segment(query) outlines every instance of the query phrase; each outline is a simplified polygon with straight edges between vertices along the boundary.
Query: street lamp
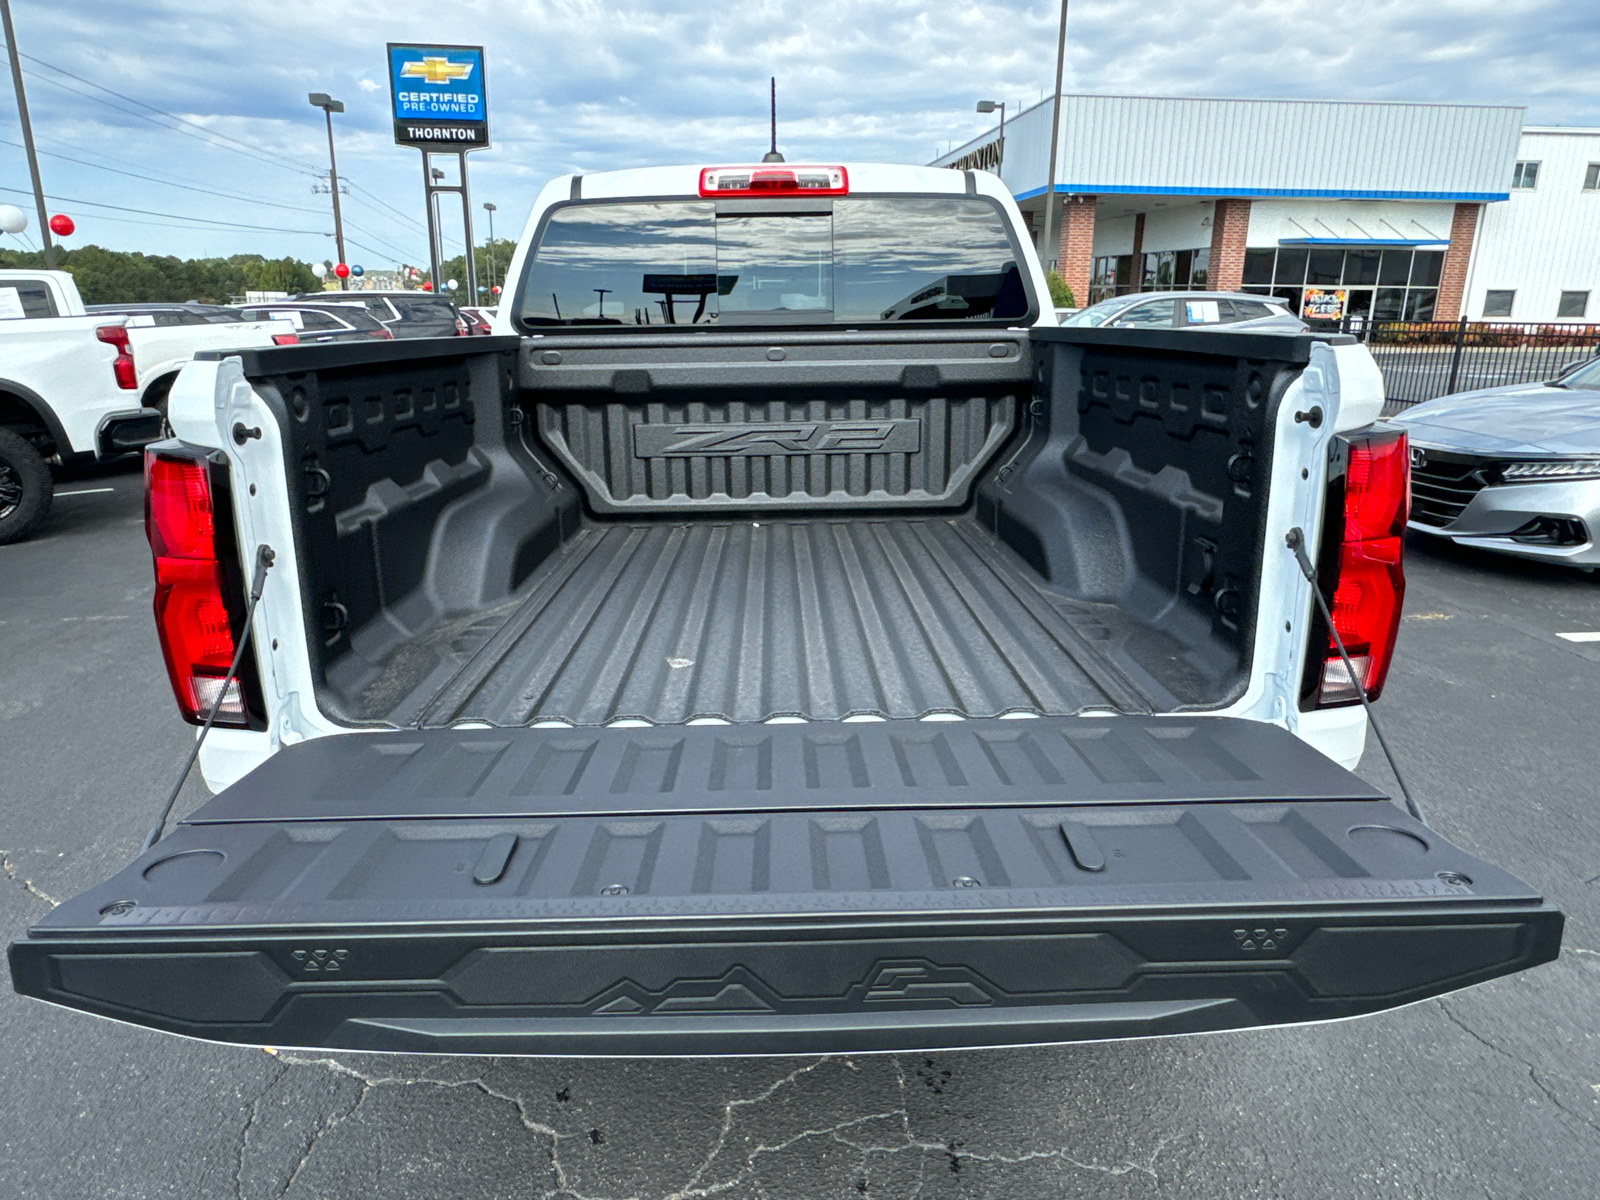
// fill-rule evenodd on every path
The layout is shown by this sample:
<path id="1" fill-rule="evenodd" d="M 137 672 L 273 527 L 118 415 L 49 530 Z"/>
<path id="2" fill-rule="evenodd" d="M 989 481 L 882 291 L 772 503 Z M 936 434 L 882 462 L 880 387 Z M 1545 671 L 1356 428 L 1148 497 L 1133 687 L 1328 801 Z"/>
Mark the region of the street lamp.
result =
<path id="1" fill-rule="evenodd" d="M 308 98 L 310 104 L 323 110 L 326 118 L 330 161 L 330 187 L 335 225 L 335 236 L 339 264 L 346 262 L 339 197 L 339 192 L 331 117 L 334 112 L 344 113 L 344 103 L 333 99 L 326 93 L 311 93 Z M 340 289 L 344 291 L 346 284 L 345 277 L 339 277 Z"/>
<path id="2" fill-rule="evenodd" d="M 995 173 L 1000 176 L 1003 166 L 1005 115 L 1006 103 L 989 100 L 980 100 L 976 106 L 976 113 L 987 114 L 999 110 L 1000 114 L 997 161 Z"/>
<path id="3" fill-rule="evenodd" d="M 489 283 L 491 290 L 495 282 L 494 236 L 493 227 L 494 214 L 497 206 L 491 202 L 485 202 L 482 207 L 488 212 L 489 230 L 488 248 L 490 263 L 490 276 Z"/>

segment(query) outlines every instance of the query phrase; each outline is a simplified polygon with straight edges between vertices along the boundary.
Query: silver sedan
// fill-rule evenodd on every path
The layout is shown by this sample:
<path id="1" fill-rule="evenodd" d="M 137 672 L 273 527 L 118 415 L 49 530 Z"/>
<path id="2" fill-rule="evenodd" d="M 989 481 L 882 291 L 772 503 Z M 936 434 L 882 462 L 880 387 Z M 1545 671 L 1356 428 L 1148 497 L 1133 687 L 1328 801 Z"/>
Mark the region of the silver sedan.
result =
<path id="1" fill-rule="evenodd" d="M 1059 323 L 1064 326 L 1152 329 L 1162 328 L 1225 329 L 1232 331 L 1303 333 L 1308 326 L 1285 307 L 1278 298 L 1243 293 L 1198 291 L 1194 292 L 1142 292 L 1107 298 L 1080 310 L 1061 315 L 1058 309 Z"/>
<path id="2" fill-rule="evenodd" d="M 1555 380 L 1461 393 L 1422 403 L 1392 419 L 1409 434 L 1412 472 L 1411 529 L 1480 548 L 1594 570 L 1600 563 L 1596 532 L 1600 527 L 1600 359 L 1575 366 Z"/>

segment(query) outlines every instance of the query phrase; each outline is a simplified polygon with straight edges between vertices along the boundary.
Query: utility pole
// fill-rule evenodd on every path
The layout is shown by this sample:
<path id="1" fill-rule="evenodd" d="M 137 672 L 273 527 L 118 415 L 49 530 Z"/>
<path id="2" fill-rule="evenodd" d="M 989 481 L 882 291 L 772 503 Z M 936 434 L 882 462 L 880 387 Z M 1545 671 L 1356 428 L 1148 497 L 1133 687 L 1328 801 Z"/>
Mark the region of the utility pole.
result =
<path id="1" fill-rule="evenodd" d="M 1062 0 L 1058 42 L 1058 54 L 1052 108 L 1049 161 L 1045 194 L 1044 244 L 1040 251 L 1040 257 L 1047 265 L 1051 260 L 1054 240 L 1055 188 L 1056 180 L 1061 90 L 1063 81 L 1064 52 L 1069 0 Z"/>
<path id="2" fill-rule="evenodd" d="M 46 269 L 54 270 L 56 266 L 54 247 L 51 240 L 46 206 L 26 98 L 21 65 L 14 29 L 9 0 L 0 0 L 0 16 L 3 20 L 4 34 L 8 49 L 20 121 L 35 199 Z"/>
<path id="3" fill-rule="evenodd" d="M 323 93 L 311 93 L 308 98 L 311 105 L 321 108 L 325 112 L 330 159 L 330 180 L 338 263 L 347 264 L 340 209 L 339 192 L 331 117 L 334 112 L 344 112 L 344 104 Z M 340 290 L 347 289 L 347 277 L 339 277 Z"/>

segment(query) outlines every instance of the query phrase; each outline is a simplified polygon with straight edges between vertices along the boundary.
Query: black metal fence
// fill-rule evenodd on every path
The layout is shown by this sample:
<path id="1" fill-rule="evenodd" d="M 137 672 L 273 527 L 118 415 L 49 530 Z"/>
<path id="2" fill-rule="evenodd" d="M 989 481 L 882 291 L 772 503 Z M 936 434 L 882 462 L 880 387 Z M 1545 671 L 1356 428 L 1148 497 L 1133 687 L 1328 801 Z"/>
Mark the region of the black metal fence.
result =
<path id="1" fill-rule="evenodd" d="M 1575 362 L 1600 354 L 1600 325 L 1470 322 L 1464 319 L 1457 322 L 1345 322 L 1343 328 L 1367 344 L 1384 377 L 1387 401 L 1384 412 L 1389 415 L 1429 399 L 1458 392 L 1550 379 Z"/>

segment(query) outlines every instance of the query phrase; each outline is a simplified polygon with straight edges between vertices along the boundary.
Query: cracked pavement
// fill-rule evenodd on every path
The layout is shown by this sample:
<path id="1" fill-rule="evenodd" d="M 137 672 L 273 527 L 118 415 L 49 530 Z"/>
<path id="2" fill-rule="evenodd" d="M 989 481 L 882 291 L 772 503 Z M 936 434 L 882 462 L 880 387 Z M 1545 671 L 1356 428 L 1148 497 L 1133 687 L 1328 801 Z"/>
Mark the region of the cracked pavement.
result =
<path id="1" fill-rule="evenodd" d="M 1600 1174 L 1600 815 L 1595 783 L 1600 741 L 1600 648 L 1555 640 L 1553 632 L 1600 628 L 1600 579 L 1414 544 L 1407 620 L 1381 716 L 1430 819 L 1459 844 L 1542 886 L 1569 918 L 1560 962 L 1405 1010 L 1324 1026 L 1052 1048 L 820 1058 L 629 1060 L 446 1058 L 264 1051 L 187 1041 L 0 994 L 0 1193 L 28 1197 L 459 1198 L 691 1200 L 820 1197 L 937 1200 L 948 1197 L 1589 1197 Z M 63 500 L 35 541 L 0 549 L 0 916 L 8 942 L 55 902 L 105 877 L 132 857 L 190 742 L 173 709 L 150 616 L 150 563 L 140 527 L 139 475 L 125 469 L 96 476 L 115 492 Z M 1370 754 L 1362 773 L 1386 783 L 1382 760 Z M 205 793 L 191 782 L 178 806 L 191 809 Z"/>

